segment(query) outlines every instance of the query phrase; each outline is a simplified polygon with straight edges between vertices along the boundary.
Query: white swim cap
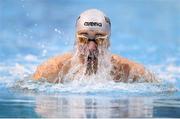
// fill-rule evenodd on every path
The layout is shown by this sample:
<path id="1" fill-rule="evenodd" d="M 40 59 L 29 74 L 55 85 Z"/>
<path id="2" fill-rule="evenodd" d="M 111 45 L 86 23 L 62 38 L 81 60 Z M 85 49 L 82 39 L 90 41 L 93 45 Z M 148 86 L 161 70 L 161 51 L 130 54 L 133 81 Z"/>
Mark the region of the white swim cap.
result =
<path id="1" fill-rule="evenodd" d="M 111 30 L 111 24 L 109 19 L 104 13 L 99 10 L 95 9 L 90 9 L 88 10 L 87 10 L 82 13 L 81 14 L 78 18 L 76 24 L 76 32 L 80 31 L 81 30 L 93 30 L 102 32 L 106 33 L 110 38 Z"/>

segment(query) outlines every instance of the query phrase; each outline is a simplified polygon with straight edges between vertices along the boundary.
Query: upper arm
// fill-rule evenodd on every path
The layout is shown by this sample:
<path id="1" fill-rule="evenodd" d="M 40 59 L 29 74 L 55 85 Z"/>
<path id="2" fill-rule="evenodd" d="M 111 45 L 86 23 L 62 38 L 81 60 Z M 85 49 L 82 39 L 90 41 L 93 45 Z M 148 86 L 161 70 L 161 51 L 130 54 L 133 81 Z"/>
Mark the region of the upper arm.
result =
<path id="1" fill-rule="evenodd" d="M 37 80 L 42 78 L 46 78 L 47 80 L 52 82 L 52 80 L 54 80 L 58 77 L 58 73 L 62 70 L 63 66 L 65 63 L 66 62 L 71 58 L 71 55 L 69 54 L 65 54 L 63 55 L 54 57 L 46 61 L 42 64 L 37 67 L 36 71 L 33 76 L 35 80 L 36 79 Z"/>
<path id="2" fill-rule="evenodd" d="M 144 78 L 144 81 L 148 82 L 152 82 L 153 78 L 152 80 L 153 73 L 152 75 L 144 66 L 140 64 L 121 57 L 116 55 L 113 55 L 111 59 L 115 61 L 113 63 L 116 70 L 115 74 L 114 72 L 115 77 L 116 75 L 115 80 L 120 81 L 122 81 L 127 82 L 129 78 L 130 79 L 133 81 L 136 81 L 140 79 Z"/>

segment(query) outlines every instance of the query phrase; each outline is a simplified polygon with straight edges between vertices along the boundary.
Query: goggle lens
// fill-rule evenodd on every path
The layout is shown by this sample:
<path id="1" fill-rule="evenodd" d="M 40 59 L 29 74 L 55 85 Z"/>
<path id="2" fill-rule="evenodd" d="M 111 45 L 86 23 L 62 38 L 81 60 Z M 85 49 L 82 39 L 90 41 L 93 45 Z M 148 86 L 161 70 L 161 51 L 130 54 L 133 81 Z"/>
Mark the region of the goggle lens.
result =
<path id="1" fill-rule="evenodd" d="M 88 42 L 88 38 L 84 36 L 82 36 L 78 37 L 79 44 L 80 43 L 86 44 Z"/>
<path id="2" fill-rule="evenodd" d="M 106 36 L 101 36 L 103 37 L 100 36 L 96 38 L 95 37 L 95 42 L 99 45 L 104 45 L 108 43 L 108 37 Z M 88 43 L 89 39 L 88 37 L 82 35 L 78 35 L 77 38 L 78 38 L 78 42 L 81 43 L 85 44 Z"/>

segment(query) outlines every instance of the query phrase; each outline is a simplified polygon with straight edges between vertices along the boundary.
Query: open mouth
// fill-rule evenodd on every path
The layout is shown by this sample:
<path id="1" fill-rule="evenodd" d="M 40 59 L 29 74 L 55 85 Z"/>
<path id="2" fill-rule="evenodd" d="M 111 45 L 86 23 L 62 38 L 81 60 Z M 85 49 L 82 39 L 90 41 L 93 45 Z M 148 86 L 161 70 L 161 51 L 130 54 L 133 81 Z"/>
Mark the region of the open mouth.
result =
<path id="1" fill-rule="evenodd" d="M 97 70 L 98 60 L 98 51 L 90 51 L 87 58 L 87 63 L 86 74 L 91 75 L 92 74 L 96 74 Z"/>
<path id="2" fill-rule="evenodd" d="M 98 51 L 97 50 L 95 51 L 89 51 L 88 57 L 87 58 L 88 63 L 89 62 L 97 60 L 98 55 Z"/>

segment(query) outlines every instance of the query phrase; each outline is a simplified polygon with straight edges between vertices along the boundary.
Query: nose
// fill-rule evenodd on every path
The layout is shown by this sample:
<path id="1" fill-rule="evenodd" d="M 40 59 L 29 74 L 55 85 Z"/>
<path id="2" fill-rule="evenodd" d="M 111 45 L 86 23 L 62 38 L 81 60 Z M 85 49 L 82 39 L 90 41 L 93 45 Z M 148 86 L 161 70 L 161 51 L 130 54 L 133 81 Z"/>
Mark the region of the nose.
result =
<path id="1" fill-rule="evenodd" d="M 97 44 L 93 41 L 89 41 L 88 45 L 88 49 L 91 51 L 96 51 L 97 49 Z"/>

